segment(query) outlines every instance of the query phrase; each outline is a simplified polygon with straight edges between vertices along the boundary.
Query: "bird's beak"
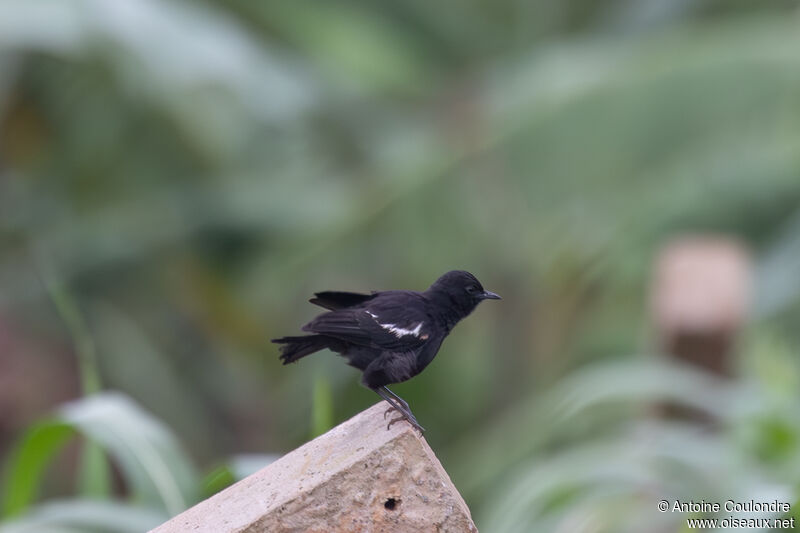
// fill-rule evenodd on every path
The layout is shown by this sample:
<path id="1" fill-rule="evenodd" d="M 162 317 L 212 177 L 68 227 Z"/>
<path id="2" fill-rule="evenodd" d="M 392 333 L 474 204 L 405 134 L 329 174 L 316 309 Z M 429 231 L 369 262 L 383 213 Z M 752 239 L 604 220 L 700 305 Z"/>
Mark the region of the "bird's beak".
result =
<path id="1" fill-rule="evenodd" d="M 483 300 L 484 299 L 495 299 L 499 300 L 502 299 L 499 295 L 493 292 L 486 290 L 485 290 L 482 295 Z"/>

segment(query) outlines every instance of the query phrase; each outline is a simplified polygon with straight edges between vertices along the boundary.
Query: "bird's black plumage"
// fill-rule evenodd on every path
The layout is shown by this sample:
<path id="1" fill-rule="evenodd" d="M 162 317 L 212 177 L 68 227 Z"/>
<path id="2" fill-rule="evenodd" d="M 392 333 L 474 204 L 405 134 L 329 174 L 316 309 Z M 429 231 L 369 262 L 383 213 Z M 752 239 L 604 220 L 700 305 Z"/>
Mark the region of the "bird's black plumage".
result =
<path id="1" fill-rule="evenodd" d="M 350 365 L 362 371 L 362 384 L 376 392 L 418 429 L 422 430 L 407 404 L 388 389 L 387 385 L 405 381 L 418 374 L 433 360 L 445 338 L 459 321 L 469 315 L 482 300 L 501 298 L 494 293 L 485 290 L 473 275 L 464 271 L 452 271 L 443 275 L 424 292 L 397 290 L 375 292 L 368 294 L 334 291 L 317 292 L 310 302 L 328 310 L 301 328 L 311 335 L 282 337 L 271 341 L 282 345 L 280 358 L 285 365 L 317 351 L 327 348 L 345 357 Z"/>

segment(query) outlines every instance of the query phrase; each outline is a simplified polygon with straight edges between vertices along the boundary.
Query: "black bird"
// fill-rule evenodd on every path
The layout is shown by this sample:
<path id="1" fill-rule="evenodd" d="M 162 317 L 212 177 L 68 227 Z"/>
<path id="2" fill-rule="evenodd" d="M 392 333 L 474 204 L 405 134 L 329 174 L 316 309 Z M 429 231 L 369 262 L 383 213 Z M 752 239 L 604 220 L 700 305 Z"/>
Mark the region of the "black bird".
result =
<path id="1" fill-rule="evenodd" d="M 470 273 L 463 271 L 450 271 L 442 276 L 424 292 L 401 290 L 382 291 L 369 294 L 334 291 L 319 292 L 309 301 L 328 310 L 301 328 L 312 335 L 282 337 L 271 341 L 282 345 L 280 358 L 285 365 L 317 351 L 327 348 L 348 359 L 348 364 L 362 371 L 362 383 L 374 391 L 403 416 L 389 421 L 389 425 L 404 418 L 419 430 L 423 431 L 406 402 L 387 388 L 387 385 L 406 381 L 421 372 L 436 355 L 443 341 L 457 323 L 471 313 L 482 300 L 501 298 L 497 294 L 483 289 L 481 283 Z"/>

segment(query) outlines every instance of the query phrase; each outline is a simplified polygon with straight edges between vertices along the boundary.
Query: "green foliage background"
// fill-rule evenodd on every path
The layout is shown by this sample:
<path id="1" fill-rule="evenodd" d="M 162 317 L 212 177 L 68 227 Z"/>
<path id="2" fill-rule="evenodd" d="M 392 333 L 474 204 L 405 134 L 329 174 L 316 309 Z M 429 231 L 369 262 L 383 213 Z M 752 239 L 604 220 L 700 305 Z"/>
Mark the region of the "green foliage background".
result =
<path id="1" fill-rule="evenodd" d="M 0 451 L 5 459 L 1 531 L 141 531 L 373 403 L 376 397 L 358 385 L 355 372 L 327 353 L 282 368 L 269 338 L 292 332 L 315 312 L 304 300 L 316 289 L 424 288 L 446 269 L 467 268 L 505 300 L 481 308 L 455 331 L 427 372 L 397 388 L 429 431 L 426 436 L 470 505 L 481 531 L 603 531 L 682 531 L 684 517 L 655 511 L 659 499 L 776 498 L 796 503 L 800 465 L 800 361 L 800 34 L 796 1 L 497 1 L 187 2 L 163 0 L 0 0 L 0 365 Z M 741 238 L 755 253 L 756 279 L 752 318 L 737 349 L 737 377 L 728 383 L 654 358 L 645 295 L 653 256 L 666 239 L 685 232 L 721 232 Z M 695 406 L 721 420 L 715 433 L 647 416 L 648 405 L 664 398 Z M 74 436 L 90 444 L 58 453 Z"/>

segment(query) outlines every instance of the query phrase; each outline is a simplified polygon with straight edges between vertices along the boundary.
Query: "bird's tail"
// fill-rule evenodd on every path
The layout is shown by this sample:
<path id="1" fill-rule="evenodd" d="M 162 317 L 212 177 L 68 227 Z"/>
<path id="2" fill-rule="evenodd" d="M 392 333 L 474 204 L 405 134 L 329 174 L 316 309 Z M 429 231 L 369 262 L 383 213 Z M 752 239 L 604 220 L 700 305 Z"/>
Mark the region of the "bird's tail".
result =
<path id="1" fill-rule="evenodd" d="M 289 336 L 275 339 L 271 339 L 273 343 L 282 344 L 280 358 L 283 364 L 288 364 L 310 354 L 329 347 L 330 343 L 330 339 L 322 335 L 309 335 L 305 336 Z"/>

